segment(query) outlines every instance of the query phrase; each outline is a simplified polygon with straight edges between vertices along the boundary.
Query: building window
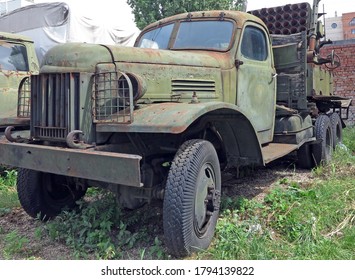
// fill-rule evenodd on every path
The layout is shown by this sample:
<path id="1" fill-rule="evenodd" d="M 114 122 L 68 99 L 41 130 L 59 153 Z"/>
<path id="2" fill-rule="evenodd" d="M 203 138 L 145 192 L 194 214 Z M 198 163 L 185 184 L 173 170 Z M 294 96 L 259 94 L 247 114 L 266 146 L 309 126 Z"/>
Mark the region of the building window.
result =
<path id="1" fill-rule="evenodd" d="M 350 26 L 355 26 L 355 16 L 349 23 Z"/>
<path id="2" fill-rule="evenodd" d="M 355 29 L 351 29 L 351 34 L 355 34 Z"/>
<path id="3" fill-rule="evenodd" d="M 334 30 L 335 29 L 337 28 L 337 23 L 332 23 L 331 26 Z"/>

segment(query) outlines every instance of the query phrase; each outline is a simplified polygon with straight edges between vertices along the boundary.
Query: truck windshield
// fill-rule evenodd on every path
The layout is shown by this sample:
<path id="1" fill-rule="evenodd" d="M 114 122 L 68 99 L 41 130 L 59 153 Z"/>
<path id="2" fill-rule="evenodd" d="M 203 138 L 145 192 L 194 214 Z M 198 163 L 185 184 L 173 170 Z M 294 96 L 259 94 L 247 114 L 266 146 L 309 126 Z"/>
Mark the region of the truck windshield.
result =
<path id="1" fill-rule="evenodd" d="M 212 20 L 210 21 L 191 21 L 181 22 L 174 41 L 172 45 L 172 49 L 210 49 L 224 51 L 229 48 L 233 34 L 233 23 L 229 21 L 220 21 Z M 161 49 L 168 49 L 170 40 L 171 40 L 174 24 L 170 24 L 149 31 L 144 34 L 138 43 L 138 47 L 144 48 Z"/>
<path id="2" fill-rule="evenodd" d="M 175 49 L 214 49 L 224 51 L 228 49 L 230 44 L 233 32 L 233 23 L 228 21 L 197 21 L 195 22 L 181 22 L 173 47 Z"/>
<path id="3" fill-rule="evenodd" d="M 27 54 L 25 46 L 19 44 L 15 44 L 4 42 L 0 42 L 0 66 L 1 70 L 18 71 L 29 71 L 29 67 L 27 61 Z"/>

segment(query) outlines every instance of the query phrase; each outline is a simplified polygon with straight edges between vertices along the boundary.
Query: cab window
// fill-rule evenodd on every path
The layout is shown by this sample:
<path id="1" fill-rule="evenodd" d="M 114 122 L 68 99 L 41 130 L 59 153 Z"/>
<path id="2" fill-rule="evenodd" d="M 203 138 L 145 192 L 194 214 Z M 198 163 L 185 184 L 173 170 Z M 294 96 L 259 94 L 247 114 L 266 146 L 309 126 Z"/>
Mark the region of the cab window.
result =
<path id="1" fill-rule="evenodd" d="M 268 55 L 267 42 L 266 37 L 264 32 L 258 28 L 253 26 L 247 26 L 244 31 L 243 38 L 242 37 L 241 51 L 242 55 L 249 59 L 259 61 L 264 61 L 267 59 Z"/>
<path id="2" fill-rule="evenodd" d="M 142 48 L 161 49 L 168 49 L 169 42 L 174 25 L 175 24 L 170 24 L 152 30 L 145 33 L 140 40 L 138 44 L 138 47 Z"/>

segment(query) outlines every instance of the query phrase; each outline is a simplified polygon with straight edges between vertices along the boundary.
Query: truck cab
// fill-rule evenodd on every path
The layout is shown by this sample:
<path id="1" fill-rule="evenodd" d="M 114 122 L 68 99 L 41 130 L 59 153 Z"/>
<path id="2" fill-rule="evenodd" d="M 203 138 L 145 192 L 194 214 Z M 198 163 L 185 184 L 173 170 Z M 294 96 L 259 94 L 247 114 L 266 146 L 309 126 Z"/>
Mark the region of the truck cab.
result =
<path id="1" fill-rule="evenodd" d="M 25 36 L 10 34 L 11 33 L 0 32 L 0 130 L 4 131 L 7 126 L 29 127 L 30 86 L 29 83 L 29 76 L 32 74 L 38 74 L 39 70 L 39 64 L 35 53 L 33 41 Z M 23 103 L 18 103 L 19 97 Z M 19 95 L 19 89 L 23 90 Z"/>

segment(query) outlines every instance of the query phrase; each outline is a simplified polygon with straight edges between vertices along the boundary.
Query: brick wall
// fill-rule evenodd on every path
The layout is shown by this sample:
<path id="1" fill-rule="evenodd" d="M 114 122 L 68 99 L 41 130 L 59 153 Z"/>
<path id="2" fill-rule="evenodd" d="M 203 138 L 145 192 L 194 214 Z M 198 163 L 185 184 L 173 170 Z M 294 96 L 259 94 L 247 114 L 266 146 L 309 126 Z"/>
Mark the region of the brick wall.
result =
<path id="1" fill-rule="evenodd" d="M 324 46 L 321 50 L 321 55 L 326 56 L 331 53 L 332 49 L 338 55 L 341 61 L 341 66 L 334 71 L 334 94 L 339 95 L 345 97 L 349 97 L 353 99 L 353 106 L 351 106 L 348 120 L 346 123 L 353 126 L 355 125 L 355 40 L 349 40 L 345 41 L 337 41 L 332 45 L 328 45 Z"/>

